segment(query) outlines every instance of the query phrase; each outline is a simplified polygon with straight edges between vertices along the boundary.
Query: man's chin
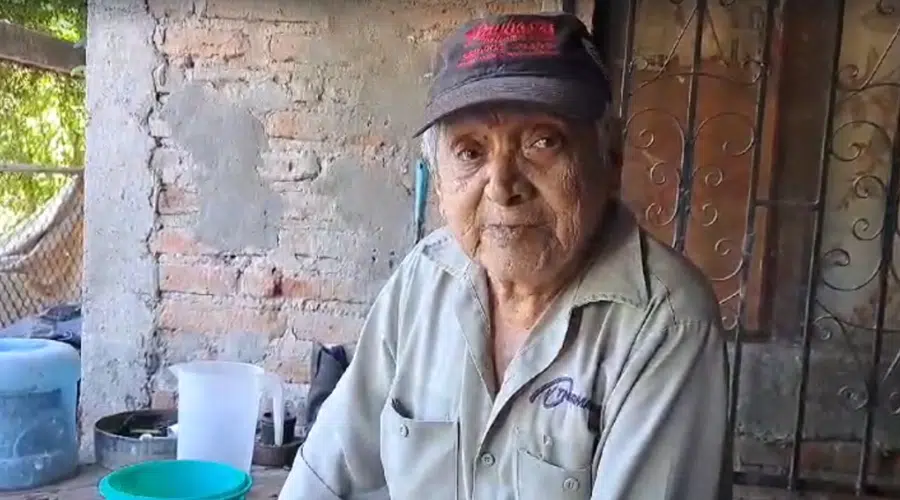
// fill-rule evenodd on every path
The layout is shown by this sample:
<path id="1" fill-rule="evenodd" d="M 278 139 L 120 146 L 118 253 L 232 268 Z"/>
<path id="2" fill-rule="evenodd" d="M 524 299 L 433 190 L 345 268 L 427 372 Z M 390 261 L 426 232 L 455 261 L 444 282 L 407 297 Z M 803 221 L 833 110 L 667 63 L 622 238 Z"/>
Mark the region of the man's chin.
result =
<path id="1" fill-rule="evenodd" d="M 499 252 L 503 252 L 512 254 L 533 252 L 537 250 L 540 253 L 546 252 L 554 240 L 552 231 L 545 226 L 525 225 L 492 225 L 483 228 L 481 234 L 481 246 L 487 245 Z"/>
<path id="2" fill-rule="evenodd" d="M 483 228 L 484 236 L 493 240 L 500 240 L 496 243 L 502 243 L 507 240 L 513 240 L 528 237 L 533 237 L 537 235 L 543 235 L 547 232 L 545 227 L 533 225 L 488 225 Z"/>
<path id="3" fill-rule="evenodd" d="M 482 254 L 479 259 L 481 264 L 493 278 L 511 281 L 531 282 L 544 273 L 547 262 L 541 249 L 531 247 L 515 251 L 502 251 L 496 250 L 486 254 Z M 544 253 L 547 247 L 543 247 Z"/>

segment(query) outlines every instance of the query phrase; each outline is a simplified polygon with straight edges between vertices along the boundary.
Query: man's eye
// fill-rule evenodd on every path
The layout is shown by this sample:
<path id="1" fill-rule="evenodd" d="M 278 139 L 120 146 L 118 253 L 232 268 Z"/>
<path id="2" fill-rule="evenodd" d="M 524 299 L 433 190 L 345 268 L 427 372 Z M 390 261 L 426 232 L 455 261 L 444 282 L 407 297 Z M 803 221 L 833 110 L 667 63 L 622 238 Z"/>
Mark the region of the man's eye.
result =
<path id="1" fill-rule="evenodd" d="M 479 154 L 476 150 L 472 149 L 462 149 L 457 151 L 456 155 L 459 160 L 467 162 L 473 161 L 478 159 Z"/>
<path id="2" fill-rule="evenodd" d="M 558 138 L 551 136 L 545 136 L 547 137 L 542 137 L 533 142 L 531 146 L 532 148 L 543 149 L 549 149 L 556 148 L 560 142 Z"/>

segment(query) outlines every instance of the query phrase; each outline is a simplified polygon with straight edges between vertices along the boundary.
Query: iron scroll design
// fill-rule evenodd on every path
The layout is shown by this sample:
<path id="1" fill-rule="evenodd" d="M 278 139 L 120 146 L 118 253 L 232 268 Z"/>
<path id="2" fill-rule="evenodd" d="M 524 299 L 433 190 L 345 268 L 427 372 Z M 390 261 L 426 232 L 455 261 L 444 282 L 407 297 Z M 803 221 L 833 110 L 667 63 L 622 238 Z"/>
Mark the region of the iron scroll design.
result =
<path id="1" fill-rule="evenodd" d="M 705 241 L 711 248 L 699 251 L 707 257 L 706 262 L 697 262 L 717 288 L 725 326 L 730 330 L 738 327 L 742 298 L 750 275 L 741 280 L 742 270 L 750 264 L 752 245 L 745 249 L 743 237 L 748 231 L 723 230 L 723 202 L 731 214 L 730 220 L 739 219 L 746 225 L 747 216 L 731 205 L 735 200 L 715 196 L 715 192 L 737 176 L 747 184 L 757 184 L 762 153 L 760 141 L 769 64 L 769 48 L 777 2 L 738 2 L 734 0 L 698 1 L 690 5 L 682 0 L 668 0 L 680 24 L 671 46 L 657 56 L 633 51 L 625 60 L 620 105 L 625 121 L 626 146 L 644 163 L 647 191 L 671 194 L 635 207 L 651 230 L 670 239 L 673 248 L 690 253 L 689 240 L 696 239 Z M 702 114 L 699 109 L 704 92 L 700 88 L 716 81 L 720 86 L 738 88 L 758 106 L 740 111 L 727 109 Z M 721 36 L 715 21 L 723 18 L 752 20 L 743 29 L 757 50 L 736 55 Z M 687 82 L 686 102 L 676 101 L 664 105 L 642 106 L 641 97 L 675 82 Z M 714 134 L 724 128 L 737 132 L 726 138 L 716 138 Z M 702 53 L 704 39 L 710 40 L 711 53 Z M 694 196 L 697 191 L 713 193 L 701 200 Z M 703 63 L 715 59 L 715 69 Z M 698 155 L 698 145 L 703 145 L 703 155 Z M 659 144 L 664 138 L 669 146 Z M 689 53 L 690 61 L 682 60 Z"/>
<path id="2" fill-rule="evenodd" d="M 732 440 L 735 436 L 744 337 L 748 333 L 749 291 L 761 247 L 757 230 L 761 209 L 788 202 L 769 199 L 760 186 L 764 166 L 764 139 L 776 22 L 780 0 L 741 2 L 734 0 L 667 0 L 678 23 L 669 46 L 648 54 L 646 41 L 636 42 L 635 27 L 647 2 L 630 1 L 627 10 L 619 105 L 625 120 L 626 144 L 649 196 L 630 200 L 648 229 L 669 239 L 673 247 L 692 256 L 716 287 L 725 326 L 732 332 L 732 346 L 729 419 Z M 810 482 L 800 472 L 813 348 L 837 350 L 845 355 L 856 380 L 835 389 L 849 411 L 863 414 L 858 469 L 854 484 L 845 490 L 878 495 L 870 477 L 876 415 L 900 415 L 900 263 L 894 261 L 900 256 L 900 65 L 894 66 L 900 38 L 900 1 L 872 0 L 865 12 L 883 25 L 895 23 L 879 47 L 871 47 L 863 63 L 853 58 L 844 32 L 855 28 L 842 19 L 836 28 L 832 70 L 815 199 L 804 206 L 815 219 L 809 258 L 799 345 L 800 368 L 788 470 L 771 483 L 795 490 Z M 716 108 L 705 101 L 713 88 L 743 91 L 754 106 Z M 751 39 L 752 50 L 738 50 L 722 36 L 721 20 L 731 20 L 730 32 Z M 684 97 L 660 103 L 647 97 L 681 85 Z M 745 187 L 742 213 L 736 214 L 730 190 L 736 183 Z M 854 14 L 845 8 L 859 5 L 838 0 L 834 3 L 845 18 Z M 744 9 L 745 27 L 735 28 L 738 9 Z"/>
<path id="3" fill-rule="evenodd" d="M 900 346 L 893 337 L 900 333 L 900 318 L 897 314 L 900 296 L 900 274 L 896 263 L 900 225 L 897 211 L 900 192 L 900 66 L 889 68 L 890 54 L 895 53 L 900 29 L 899 20 L 882 47 L 871 47 L 864 64 L 845 62 L 834 72 L 835 107 L 827 168 L 837 177 L 849 179 L 843 192 L 832 188 L 820 207 L 826 220 L 831 216 L 833 236 L 815 252 L 819 255 L 820 279 L 816 288 L 814 329 L 819 339 L 839 343 L 842 351 L 848 353 L 858 380 L 837 389 L 849 410 L 863 412 L 862 447 L 856 483 L 856 492 L 865 492 L 868 487 L 875 421 L 881 411 L 894 416 L 900 415 L 900 392 L 896 378 L 900 357 Z M 895 3 L 880 0 L 874 3 L 872 14 L 897 21 L 898 7 Z"/>

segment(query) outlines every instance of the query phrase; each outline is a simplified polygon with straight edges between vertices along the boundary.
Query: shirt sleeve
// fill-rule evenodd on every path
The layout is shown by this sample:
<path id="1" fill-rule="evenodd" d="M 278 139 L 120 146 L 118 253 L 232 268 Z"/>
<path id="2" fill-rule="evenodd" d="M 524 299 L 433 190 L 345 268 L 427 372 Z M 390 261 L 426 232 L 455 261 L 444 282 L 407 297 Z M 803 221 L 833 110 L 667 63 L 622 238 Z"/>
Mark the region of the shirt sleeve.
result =
<path id="1" fill-rule="evenodd" d="M 612 391 L 604 424 L 592 500 L 722 500 L 731 498 L 730 457 L 726 441 L 727 411 L 727 354 L 721 324 L 717 321 L 678 322 L 637 343 Z"/>
<path id="2" fill-rule="evenodd" d="M 316 420 L 295 459 L 292 469 L 280 494 L 279 500 L 335 500 L 360 496 L 384 488 L 385 482 L 380 456 L 380 415 L 394 376 L 396 336 L 398 331 L 398 305 L 402 300 L 401 280 L 398 273 L 391 278 L 376 298 L 365 322 L 351 364 L 321 407 Z"/>

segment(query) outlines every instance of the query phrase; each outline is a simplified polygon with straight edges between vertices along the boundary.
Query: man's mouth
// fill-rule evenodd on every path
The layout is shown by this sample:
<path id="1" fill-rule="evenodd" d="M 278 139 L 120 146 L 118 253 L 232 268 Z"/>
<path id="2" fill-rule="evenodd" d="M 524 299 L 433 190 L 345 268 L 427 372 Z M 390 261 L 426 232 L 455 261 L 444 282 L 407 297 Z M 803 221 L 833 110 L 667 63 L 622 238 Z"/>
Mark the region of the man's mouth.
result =
<path id="1" fill-rule="evenodd" d="M 507 236 L 515 236 L 524 234 L 524 233 L 533 231 L 540 228 L 542 226 L 535 224 L 489 224 L 483 227 L 486 231 Z"/>
<path id="2" fill-rule="evenodd" d="M 536 228 L 540 226 L 538 224 L 524 223 L 504 223 L 500 224 L 489 224 L 485 225 L 486 228 L 491 229 L 525 229 Z"/>

